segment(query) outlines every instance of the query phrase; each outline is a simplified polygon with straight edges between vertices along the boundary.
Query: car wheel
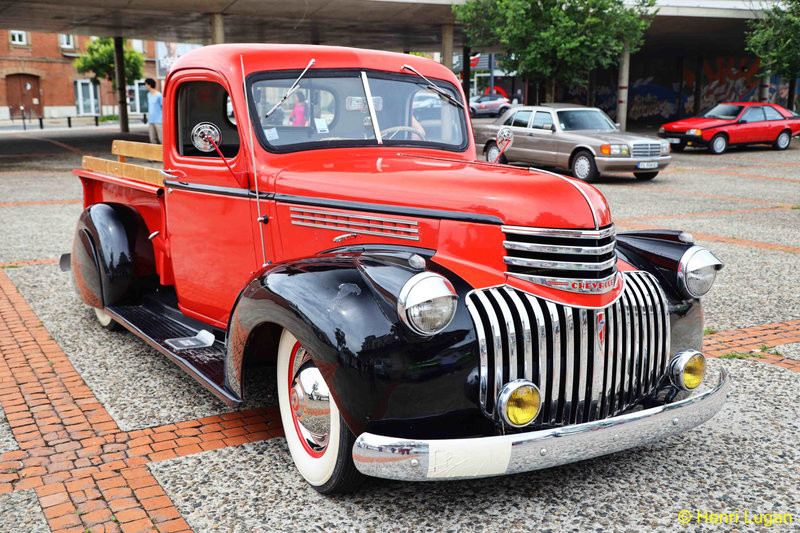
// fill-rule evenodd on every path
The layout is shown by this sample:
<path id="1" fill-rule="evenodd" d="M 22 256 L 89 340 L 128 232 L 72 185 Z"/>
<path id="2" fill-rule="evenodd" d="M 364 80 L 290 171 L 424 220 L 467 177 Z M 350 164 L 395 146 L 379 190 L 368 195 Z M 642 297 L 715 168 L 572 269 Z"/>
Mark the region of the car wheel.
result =
<path id="1" fill-rule="evenodd" d="M 709 151 L 713 154 L 718 155 L 723 154 L 726 150 L 728 145 L 728 141 L 727 137 L 723 134 L 716 134 L 711 140 L 709 147 Z"/>
<path id="2" fill-rule="evenodd" d="M 500 108 L 498 113 L 498 117 L 503 115 L 504 114 L 505 114 L 508 109 L 508 107 L 503 107 L 501 108 Z"/>
<path id="3" fill-rule="evenodd" d="M 681 143 L 677 144 L 672 144 L 671 147 L 671 151 L 676 152 L 683 152 L 686 147 L 685 143 Z"/>
<path id="4" fill-rule="evenodd" d="M 506 156 L 502 154 L 499 148 L 496 144 L 492 142 L 487 147 L 485 151 L 486 159 L 490 163 L 494 162 L 504 164 L 508 163 Z"/>
<path id="5" fill-rule="evenodd" d="M 571 168 L 572 174 L 574 177 L 583 181 L 590 182 L 594 181 L 599 176 L 593 155 L 589 152 L 584 150 L 577 153 L 573 159 Z"/>
<path id="6" fill-rule="evenodd" d="M 115 321 L 104 309 L 98 308 L 93 308 L 96 318 L 100 326 L 110 331 L 119 331 L 123 327 Z"/>
<path id="7" fill-rule="evenodd" d="M 279 343 L 277 369 L 279 407 L 287 444 L 296 467 L 305 480 L 319 492 L 325 494 L 348 492 L 358 486 L 364 477 L 356 468 L 351 457 L 355 437 L 344 422 L 323 378 L 306 350 L 289 330 L 284 330 Z"/>
<path id="8" fill-rule="evenodd" d="M 639 180 L 644 181 L 648 181 L 653 179 L 658 175 L 658 171 L 654 171 L 656 172 L 634 172 L 634 176 Z"/>
<path id="9" fill-rule="evenodd" d="M 778 136 L 776 140 L 773 145 L 775 149 L 780 150 L 784 150 L 788 148 L 790 144 L 791 140 L 791 134 L 787 131 L 782 131 Z"/>

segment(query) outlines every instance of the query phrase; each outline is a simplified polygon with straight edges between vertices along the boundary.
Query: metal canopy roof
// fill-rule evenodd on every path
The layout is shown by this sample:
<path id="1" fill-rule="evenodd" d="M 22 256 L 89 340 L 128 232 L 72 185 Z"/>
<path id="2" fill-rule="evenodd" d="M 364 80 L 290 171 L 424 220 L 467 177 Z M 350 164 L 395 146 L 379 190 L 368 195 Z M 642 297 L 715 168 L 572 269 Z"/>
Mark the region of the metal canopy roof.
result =
<path id="1" fill-rule="evenodd" d="M 211 39 L 210 13 L 223 13 L 226 42 L 313 43 L 400 50 L 439 51 L 441 47 L 441 25 L 455 23 L 449 0 L 299 0 L 293 1 L 251 0 L 0 0 L 0 27 L 6 29 L 130 38 L 208 44 Z M 456 31 L 455 46 L 461 46 L 461 35 Z"/>

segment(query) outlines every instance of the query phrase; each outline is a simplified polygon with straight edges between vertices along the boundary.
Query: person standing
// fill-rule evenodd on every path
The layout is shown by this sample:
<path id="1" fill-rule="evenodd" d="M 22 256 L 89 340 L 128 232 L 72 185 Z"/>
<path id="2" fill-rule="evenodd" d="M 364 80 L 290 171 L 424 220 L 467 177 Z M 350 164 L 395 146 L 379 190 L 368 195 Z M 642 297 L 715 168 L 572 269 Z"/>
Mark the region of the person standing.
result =
<path id="1" fill-rule="evenodd" d="M 145 83 L 149 91 L 148 98 L 148 127 L 150 142 L 156 144 L 163 144 L 162 117 L 162 111 L 163 99 L 162 95 L 156 88 L 156 84 L 155 80 L 151 78 L 146 78 Z"/>

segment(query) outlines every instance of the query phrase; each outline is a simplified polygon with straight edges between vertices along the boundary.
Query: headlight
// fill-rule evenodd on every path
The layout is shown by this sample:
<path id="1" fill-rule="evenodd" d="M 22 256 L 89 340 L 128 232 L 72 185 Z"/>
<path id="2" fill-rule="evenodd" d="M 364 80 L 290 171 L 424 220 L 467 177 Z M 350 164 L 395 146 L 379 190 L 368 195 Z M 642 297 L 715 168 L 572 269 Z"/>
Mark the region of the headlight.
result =
<path id="1" fill-rule="evenodd" d="M 675 355 L 670 364 L 670 379 L 673 385 L 678 388 L 684 390 L 691 390 L 699 386 L 705 375 L 707 366 L 705 358 L 703 354 L 695 350 L 685 350 Z"/>
<path id="2" fill-rule="evenodd" d="M 702 133 L 700 129 L 689 129 L 685 131 L 686 135 L 695 136 L 701 136 Z"/>
<path id="3" fill-rule="evenodd" d="M 661 133 L 665 133 L 665 129 L 663 126 L 659 128 L 658 132 Z"/>
<path id="4" fill-rule="evenodd" d="M 622 156 L 629 156 L 629 149 L 628 145 L 610 144 L 605 144 L 600 147 L 601 153 L 605 155 Z"/>
<path id="5" fill-rule="evenodd" d="M 723 268 L 723 263 L 711 252 L 707 249 L 699 246 L 693 246 L 684 253 L 680 260 L 678 268 L 678 283 L 685 295 L 694 298 L 699 298 L 709 291 L 715 280 L 717 272 Z"/>
<path id="6" fill-rule="evenodd" d="M 449 280 L 438 274 L 431 272 L 422 272 L 409 279 L 400 291 L 397 303 L 398 314 L 404 323 L 414 332 L 426 336 L 434 335 L 445 329 L 453 319 L 456 309 L 458 297 L 455 290 Z"/>
<path id="7" fill-rule="evenodd" d="M 669 143 L 664 143 L 662 144 L 661 145 L 661 155 L 668 155 L 670 152 L 670 147 Z"/>

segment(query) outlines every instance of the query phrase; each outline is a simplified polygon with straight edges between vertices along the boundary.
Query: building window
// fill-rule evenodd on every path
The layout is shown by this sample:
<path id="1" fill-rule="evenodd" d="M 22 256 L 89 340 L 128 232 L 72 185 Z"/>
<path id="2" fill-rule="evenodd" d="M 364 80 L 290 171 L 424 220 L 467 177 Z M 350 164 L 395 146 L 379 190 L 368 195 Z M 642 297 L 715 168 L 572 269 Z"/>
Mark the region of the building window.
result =
<path id="1" fill-rule="evenodd" d="M 23 31 L 14 30 L 10 30 L 10 39 L 12 45 L 25 46 L 28 44 L 27 32 Z"/>
<path id="2" fill-rule="evenodd" d="M 98 86 L 92 83 L 90 79 L 75 80 L 75 94 L 76 110 L 78 115 L 100 115 L 100 106 Z"/>
<path id="3" fill-rule="evenodd" d="M 134 85 L 127 86 L 129 109 L 132 114 L 143 114 L 148 112 L 148 102 L 147 97 L 148 93 L 148 89 L 143 80 L 138 80 L 134 82 Z"/>
<path id="4" fill-rule="evenodd" d="M 131 42 L 131 46 L 134 51 L 141 53 L 145 53 L 144 45 L 144 41 L 139 39 L 132 39 Z"/>
<path id="5" fill-rule="evenodd" d="M 73 35 L 65 34 L 59 34 L 59 43 L 61 48 L 70 49 L 75 49 L 74 43 L 74 39 Z"/>

